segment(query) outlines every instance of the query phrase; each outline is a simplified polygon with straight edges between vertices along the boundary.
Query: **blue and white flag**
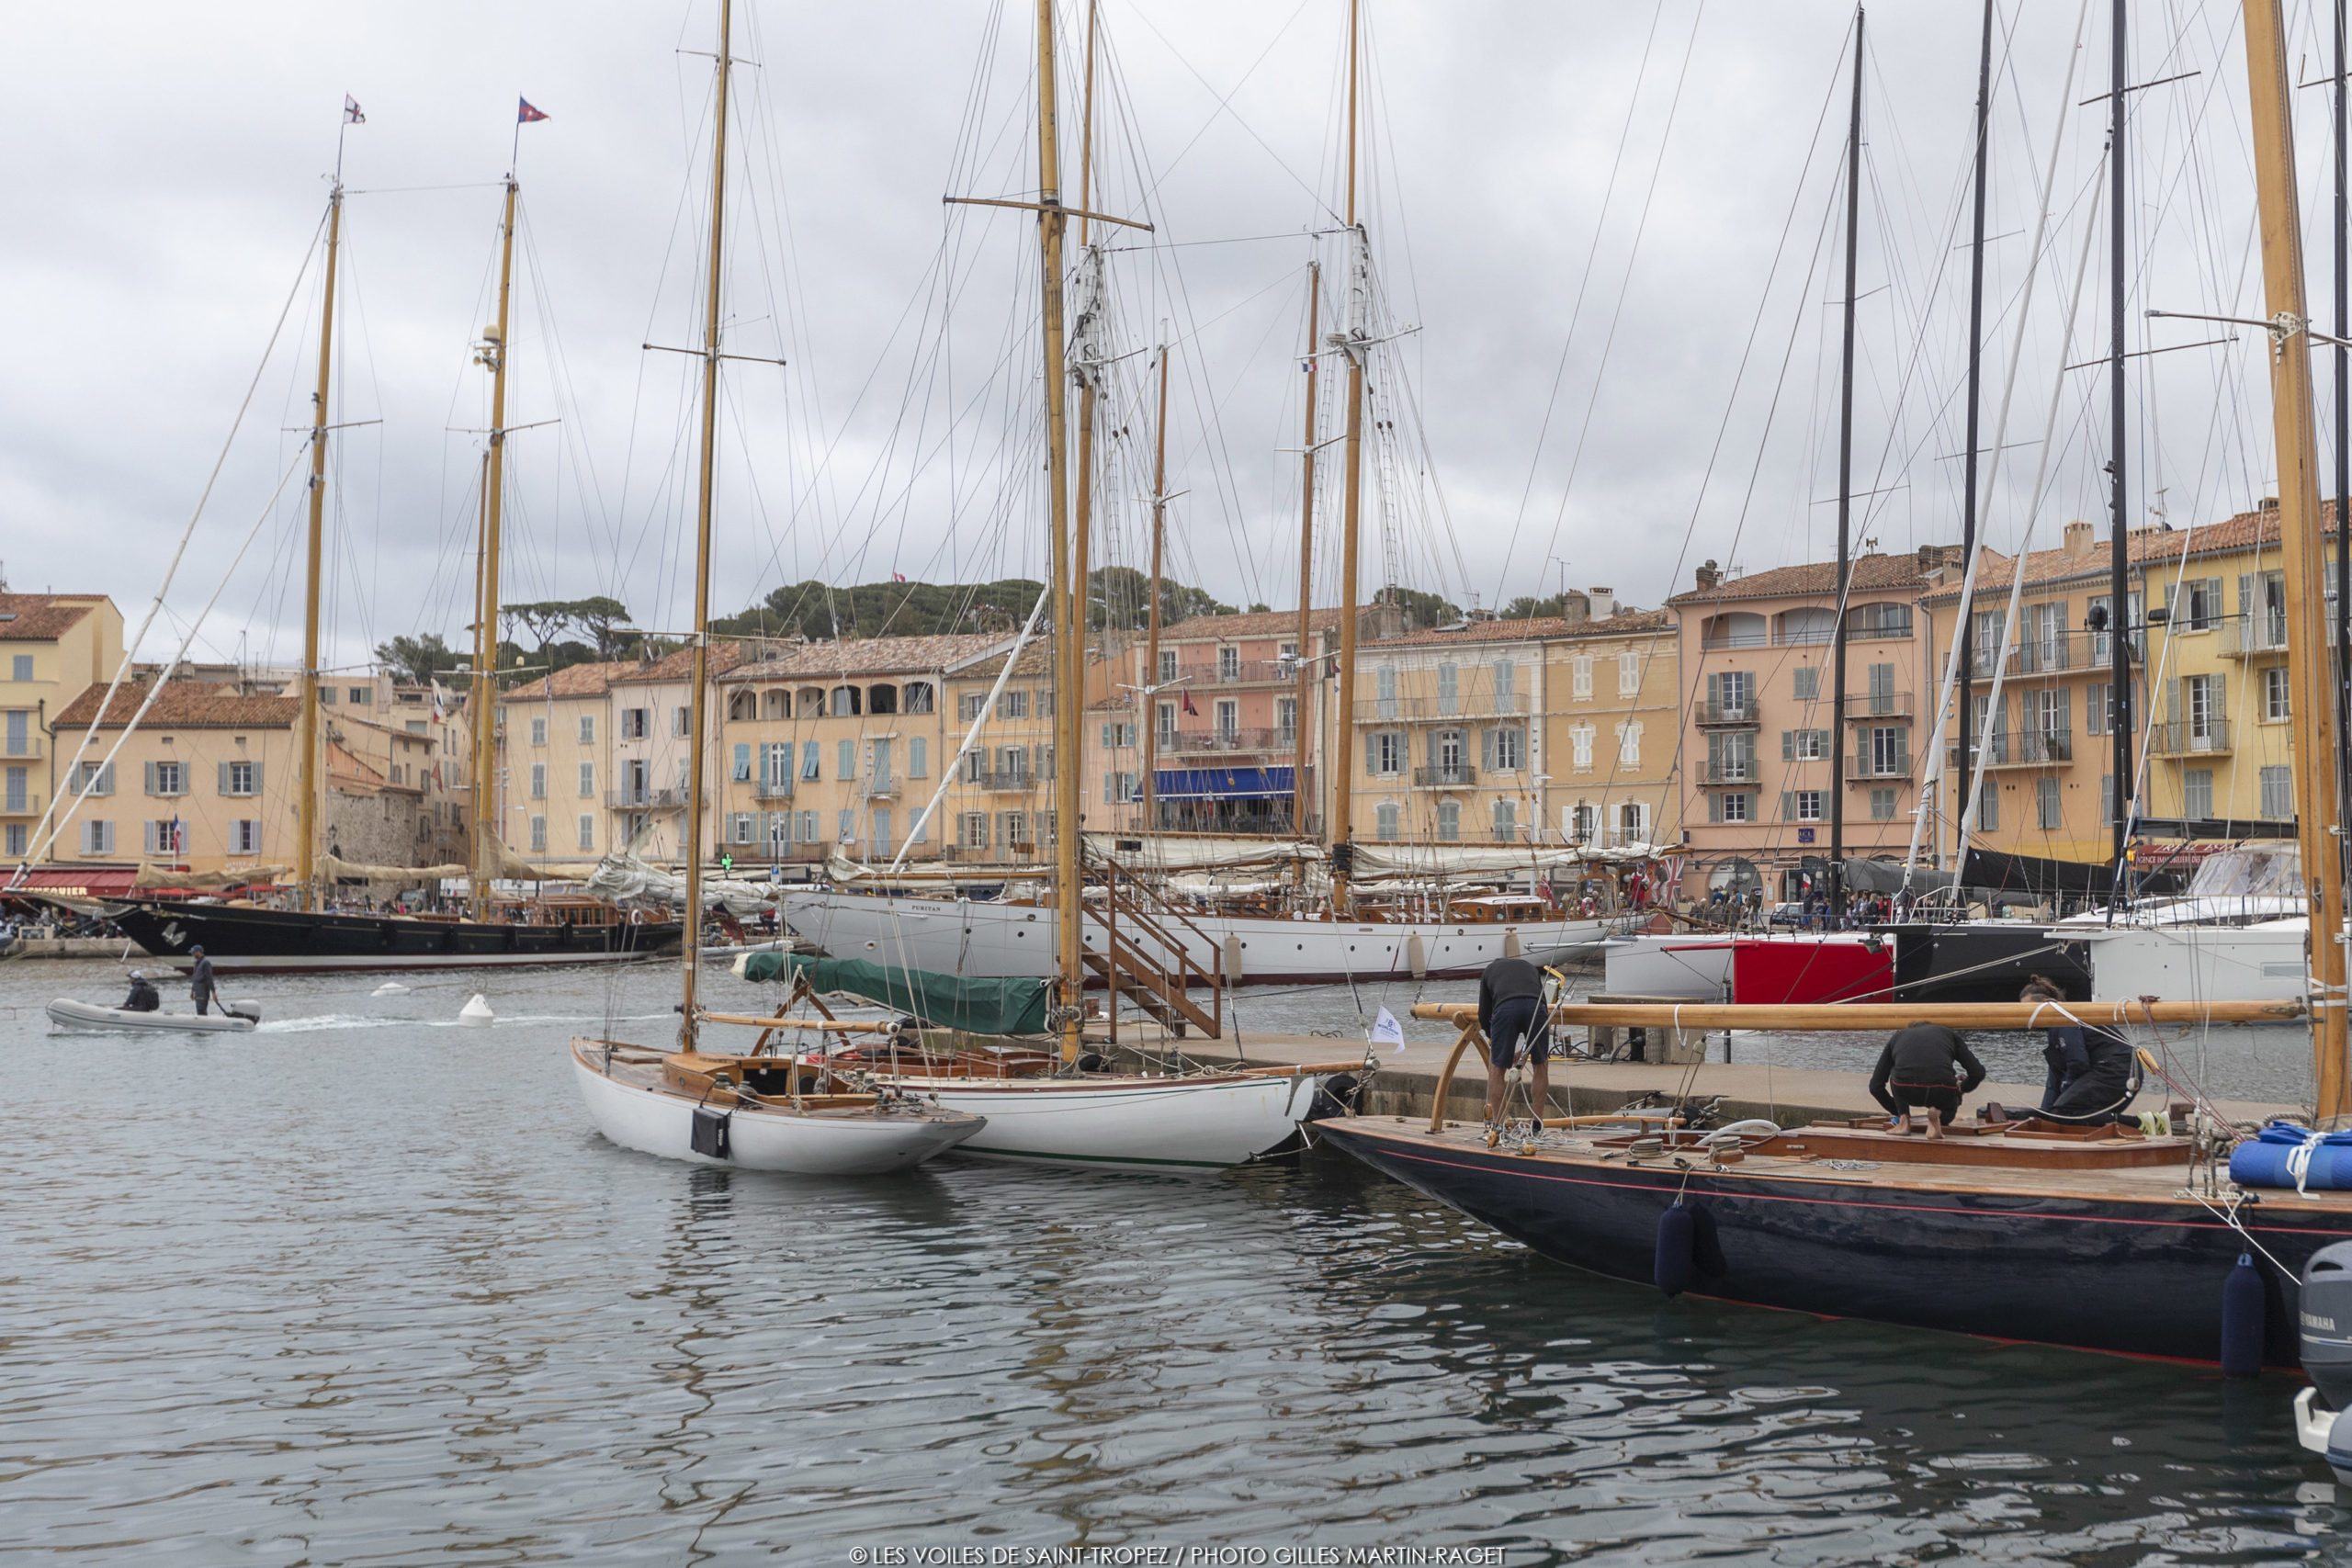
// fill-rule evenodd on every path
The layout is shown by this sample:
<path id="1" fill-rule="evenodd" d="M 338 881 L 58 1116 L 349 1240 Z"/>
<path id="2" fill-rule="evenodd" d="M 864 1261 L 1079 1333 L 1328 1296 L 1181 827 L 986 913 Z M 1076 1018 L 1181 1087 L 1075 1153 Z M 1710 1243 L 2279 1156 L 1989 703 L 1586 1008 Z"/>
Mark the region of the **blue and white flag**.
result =
<path id="1" fill-rule="evenodd" d="M 1387 1009 L 1384 1007 L 1379 1010 L 1370 1034 L 1370 1041 L 1375 1046 L 1385 1044 L 1392 1045 L 1397 1053 L 1405 1048 L 1405 1038 L 1400 1023 Z"/>

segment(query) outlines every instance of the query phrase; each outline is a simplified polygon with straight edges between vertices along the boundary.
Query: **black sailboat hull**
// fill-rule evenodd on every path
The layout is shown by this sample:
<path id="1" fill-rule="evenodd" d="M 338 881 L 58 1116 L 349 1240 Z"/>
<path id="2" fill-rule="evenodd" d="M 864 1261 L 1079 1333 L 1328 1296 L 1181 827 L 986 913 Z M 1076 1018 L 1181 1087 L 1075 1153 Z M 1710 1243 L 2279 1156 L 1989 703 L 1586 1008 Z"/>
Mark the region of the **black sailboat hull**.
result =
<path id="1" fill-rule="evenodd" d="M 673 953 L 679 947 L 682 928 L 674 922 L 590 924 L 481 922 L 215 906 L 156 899 L 136 903 L 114 917 L 117 924 L 152 955 L 185 968 L 189 949 L 201 944 L 217 970 L 225 974 L 379 971 L 580 964 L 619 962 Z"/>
<path id="2" fill-rule="evenodd" d="M 1317 1133 L 1381 1171 L 1565 1264 L 1645 1285 L 1654 1280 L 1659 1214 L 1680 1194 L 1713 1216 L 1726 1269 L 1721 1277 L 1696 1280 L 1694 1292 L 1755 1305 L 2072 1348 L 2198 1361 L 2219 1359 L 2223 1281 L 2247 1244 L 2216 1213 L 2191 1201 L 2147 1201 L 2028 1191 L 1960 1192 L 1869 1183 L 1580 1164 L 1431 1144 L 1355 1118 L 1320 1122 Z M 2267 1293 L 2265 1364 L 2296 1366 L 2295 1280 L 2312 1250 L 2352 1236 L 2352 1211 L 2291 1213 L 2252 1207 L 2240 1212 L 2273 1262 L 2255 1254 Z"/>
<path id="3" fill-rule="evenodd" d="M 2028 980 L 2040 974 L 2057 981 L 2068 1000 L 2089 1001 L 2093 993 L 2088 943 L 2055 933 L 2043 926 L 1982 922 L 1947 925 L 1915 923 L 1876 928 L 1894 941 L 1894 998 L 1901 1001 L 1945 1003 L 2014 1001 Z"/>

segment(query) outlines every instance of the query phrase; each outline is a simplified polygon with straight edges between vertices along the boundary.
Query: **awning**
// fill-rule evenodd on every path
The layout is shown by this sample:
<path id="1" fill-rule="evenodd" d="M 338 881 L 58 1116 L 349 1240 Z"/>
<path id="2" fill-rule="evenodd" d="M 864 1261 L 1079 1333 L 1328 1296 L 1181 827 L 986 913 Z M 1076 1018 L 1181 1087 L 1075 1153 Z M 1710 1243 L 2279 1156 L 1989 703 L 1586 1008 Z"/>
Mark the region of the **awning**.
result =
<path id="1" fill-rule="evenodd" d="M 46 869 L 30 871 L 20 886 L 11 890 L 5 880 L 0 880 L 0 892 L 42 893 L 89 898 L 119 898 L 131 894 L 137 871 L 133 868 L 98 868 Z"/>
<path id="2" fill-rule="evenodd" d="M 1291 798 L 1294 794 L 1294 770 L 1293 766 L 1159 770 L 1155 779 L 1157 798 L 1163 801 L 1189 799 L 1202 800 Z"/>

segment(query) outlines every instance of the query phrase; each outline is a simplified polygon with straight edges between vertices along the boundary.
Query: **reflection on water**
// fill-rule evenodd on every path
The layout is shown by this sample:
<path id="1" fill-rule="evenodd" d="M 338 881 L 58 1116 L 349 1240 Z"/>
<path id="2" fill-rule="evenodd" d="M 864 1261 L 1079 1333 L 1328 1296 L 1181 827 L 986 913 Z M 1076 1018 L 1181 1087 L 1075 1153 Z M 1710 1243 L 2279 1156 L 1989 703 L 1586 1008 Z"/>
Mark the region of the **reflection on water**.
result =
<path id="1" fill-rule="evenodd" d="M 734 1562 L 791 1547 L 838 1562 L 850 1546 L 1011 1543 L 1511 1544 L 1514 1562 L 2257 1562 L 2335 1555 L 2345 1520 L 2323 1470 L 2292 1447 L 2287 1379 L 2231 1387 L 2200 1371 L 1681 1301 L 1563 1270 L 1330 1153 L 1204 1182 L 946 1162 L 894 1180 L 812 1182 L 665 1164 L 604 1145 L 580 1112 L 561 1043 L 578 1026 L 657 1037 L 667 977 L 513 977 L 372 1003 L 355 981 L 271 982 L 273 1012 L 371 1019 L 382 1026 L 217 1041 L 52 1039 L 37 1010 L 81 965 L 0 966 L 7 1137 L 0 1145 L 6 1383 L 0 1391 L 0 1480 L 9 1546 L 36 1554 L 180 1562 Z M 435 1028 L 481 987 L 507 1021 L 489 1031 Z"/>

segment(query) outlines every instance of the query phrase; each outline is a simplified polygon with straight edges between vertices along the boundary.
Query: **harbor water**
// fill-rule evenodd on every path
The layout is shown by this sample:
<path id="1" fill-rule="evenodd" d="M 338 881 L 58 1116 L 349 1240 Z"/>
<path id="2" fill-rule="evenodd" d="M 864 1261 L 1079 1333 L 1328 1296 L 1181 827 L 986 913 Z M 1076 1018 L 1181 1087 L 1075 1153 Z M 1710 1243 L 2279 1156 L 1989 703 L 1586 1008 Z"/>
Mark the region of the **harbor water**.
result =
<path id="1" fill-rule="evenodd" d="M 1348 1562 L 1348 1549 L 1502 1549 L 1491 1561 L 1519 1563 L 2245 1563 L 2341 1560 L 2352 1514 L 2290 1432 L 2290 1377 L 2227 1385 L 2211 1371 L 1680 1300 L 1559 1268 L 1328 1150 L 1220 1177 L 1182 1179 L 942 1161 L 899 1179 L 829 1183 L 690 1168 L 618 1151 L 589 1129 L 564 1055 L 568 1036 L 604 1030 L 655 1043 L 673 1030 L 673 972 L 440 976 L 379 998 L 369 976 L 235 982 L 268 1021 L 249 1037 L 53 1036 L 40 1008 L 54 994 L 113 1000 L 121 964 L 0 964 L 0 1258 L 6 1376 L 0 1427 L 0 1539 L 12 1561 L 206 1564 L 910 1562 L 936 1549 L 1011 1562 L 1015 1548 L 1168 1549 L 1170 1562 Z M 1245 1029 L 1355 1028 L 1345 987 L 1243 999 Z M 476 989 L 500 1015 L 489 1028 L 455 1021 Z M 752 988 L 722 977 L 713 1005 L 751 1003 Z"/>

